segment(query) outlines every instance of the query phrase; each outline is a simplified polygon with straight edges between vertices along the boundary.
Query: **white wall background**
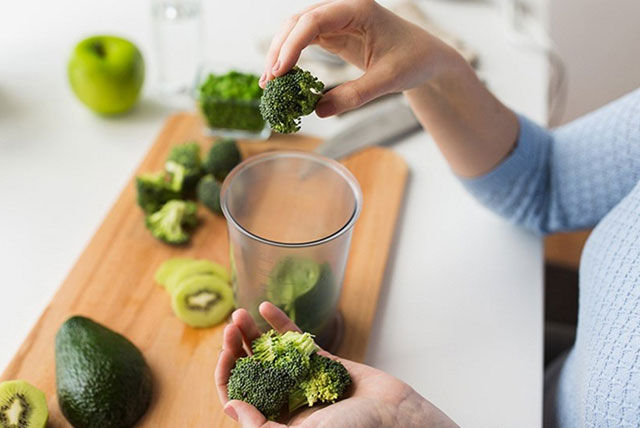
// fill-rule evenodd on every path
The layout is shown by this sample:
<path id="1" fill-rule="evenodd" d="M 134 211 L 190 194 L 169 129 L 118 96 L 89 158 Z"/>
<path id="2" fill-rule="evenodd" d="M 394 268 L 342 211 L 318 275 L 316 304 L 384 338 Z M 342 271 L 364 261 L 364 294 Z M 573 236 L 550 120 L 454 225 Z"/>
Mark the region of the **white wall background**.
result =
<path id="1" fill-rule="evenodd" d="M 549 21 L 551 36 L 558 46 L 561 55 L 566 63 L 568 79 L 568 96 L 565 112 L 561 119 L 565 122 L 592 110 L 640 86 L 640 0 L 548 0 Z"/>

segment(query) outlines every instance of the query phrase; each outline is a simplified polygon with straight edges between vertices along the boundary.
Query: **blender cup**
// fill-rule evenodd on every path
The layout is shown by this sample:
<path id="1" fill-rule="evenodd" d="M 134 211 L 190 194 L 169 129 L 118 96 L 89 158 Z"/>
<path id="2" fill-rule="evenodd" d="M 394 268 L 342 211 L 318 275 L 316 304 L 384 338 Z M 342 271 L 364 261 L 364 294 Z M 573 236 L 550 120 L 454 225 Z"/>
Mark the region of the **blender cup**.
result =
<path id="1" fill-rule="evenodd" d="M 336 161 L 312 153 L 300 152 L 271 152 L 249 158 L 236 167 L 225 179 L 221 193 L 221 206 L 228 223 L 233 288 L 237 307 L 246 308 L 263 331 L 270 328 L 256 310 L 260 303 L 267 300 L 284 310 L 301 329 L 315 334 L 321 346 L 334 345 L 339 333 L 337 306 L 344 274 L 353 227 L 361 211 L 362 195 L 358 182 L 348 170 Z"/>

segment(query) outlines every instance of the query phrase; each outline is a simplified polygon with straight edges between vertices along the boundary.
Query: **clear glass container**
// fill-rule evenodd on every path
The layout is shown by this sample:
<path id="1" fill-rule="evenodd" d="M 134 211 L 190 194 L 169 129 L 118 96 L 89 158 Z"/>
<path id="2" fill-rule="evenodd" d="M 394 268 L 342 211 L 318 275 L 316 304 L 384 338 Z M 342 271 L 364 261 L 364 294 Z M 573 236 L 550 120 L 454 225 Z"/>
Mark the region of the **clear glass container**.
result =
<path id="1" fill-rule="evenodd" d="M 203 95 L 199 90 L 210 74 L 223 75 L 232 70 L 245 74 L 252 74 L 259 77 L 250 67 L 243 66 L 239 67 L 225 67 L 209 63 L 204 63 L 198 69 L 192 93 L 198 110 L 201 114 L 206 127 L 205 131 L 206 135 L 248 139 L 267 139 L 270 135 L 271 131 L 268 125 L 263 119 L 259 109 L 260 102 L 259 98 L 247 100 L 239 99 L 224 99 L 213 96 Z"/>
<path id="2" fill-rule="evenodd" d="M 151 0 L 153 45 L 155 57 L 159 92 L 166 96 L 181 96 L 188 101 L 190 89 L 198 66 L 202 62 L 203 43 L 202 0 Z"/>
<path id="3" fill-rule="evenodd" d="M 237 306 L 248 310 L 263 330 L 269 328 L 256 311 L 260 303 L 269 300 L 285 311 L 302 329 L 318 335 L 318 341 L 325 346 L 337 337 L 337 306 L 349 250 L 353 227 L 361 212 L 362 194 L 358 182 L 348 170 L 338 162 L 313 153 L 301 152 L 271 152 L 249 158 L 236 167 L 225 179 L 221 193 L 221 206 L 227 221 L 229 232 L 233 288 Z"/>

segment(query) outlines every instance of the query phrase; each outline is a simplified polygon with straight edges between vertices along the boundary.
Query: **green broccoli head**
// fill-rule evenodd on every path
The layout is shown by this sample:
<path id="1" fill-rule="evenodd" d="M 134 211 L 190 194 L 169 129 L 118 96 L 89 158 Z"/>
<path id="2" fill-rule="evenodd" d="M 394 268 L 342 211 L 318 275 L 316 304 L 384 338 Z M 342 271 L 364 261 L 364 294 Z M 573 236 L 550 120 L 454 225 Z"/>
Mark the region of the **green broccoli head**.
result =
<path id="1" fill-rule="evenodd" d="M 290 391 L 295 387 L 296 381 L 288 375 L 286 371 L 271 364 L 265 363 L 253 356 L 238 359 L 232 371 L 227 385 L 229 399 L 235 399 L 244 401 L 254 406 L 269 419 L 274 419 L 279 415 L 281 410 L 288 403 Z"/>
<path id="2" fill-rule="evenodd" d="M 309 72 L 303 70 L 296 66 L 287 73 L 268 82 L 261 98 L 260 109 L 263 117 L 269 124 L 272 129 L 281 133 L 292 133 L 300 130 L 300 117 L 312 113 L 321 97 L 324 84 Z"/>
<path id="3" fill-rule="evenodd" d="M 217 180 L 222 181 L 233 168 L 241 162 L 241 155 L 235 140 L 226 138 L 218 141 L 211 147 L 204 160 L 203 165 L 206 172 L 213 175 Z"/>
<path id="4" fill-rule="evenodd" d="M 346 391 L 352 382 L 349 374 L 345 367 L 338 361 L 316 354 L 312 354 L 310 360 L 310 368 L 308 378 L 298 383 L 297 387 L 291 392 L 289 399 L 289 411 L 292 412 L 306 404 L 310 407 L 317 403 L 332 403 L 343 397 Z"/>
<path id="5" fill-rule="evenodd" d="M 200 180 L 197 187 L 197 196 L 199 201 L 213 212 L 217 214 L 222 214 L 222 211 L 220 201 L 220 195 L 221 185 L 210 173 L 201 179 Z"/>
<path id="6" fill-rule="evenodd" d="M 252 349 L 254 357 L 266 363 L 270 363 L 275 366 L 283 369 L 293 378 L 298 381 L 304 379 L 308 374 L 310 362 L 310 355 L 317 351 L 318 347 L 309 333 L 287 332 L 281 335 L 273 330 L 271 330 L 253 341 L 252 345 Z"/>
<path id="7" fill-rule="evenodd" d="M 136 177 L 137 200 L 139 205 L 145 213 L 149 214 L 158 211 L 164 204 L 170 200 L 180 198 L 183 177 L 180 173 L 180 168 L 176 168 L 177 174 L 164 172 L 143 174 Z"/>
<path id="8" fill-rule="evenodd" d="M 145 217 L 146 226 L 151 232 L 153 236 L 162 241 L 173 245 L 183 244 L 189 241 L 190 234 L 186 229 L 197 226 L 197 206 L 194 202 L 179 200 L 170 200 L 157 211 Z"/>
<path id="9" fill-rule="evenodd" d="M 292 411 L 306 405 L 312 406 L 317 403 L 330 403 L 342 398 L 351 383 L 350 375 L 341 363 L 316 354 L 318 347 L 309 333 L 287 332 L 281 335 L 272 329 L 252 342 L 252 356 L 238 359 L 227 384 L 229 398 L 242 400 L 253 405 L 271 420 L 277 417 L 285 405 Z"/>
<path id="10" fill-rule="evenodd" d="M 188 191 L 192 191 L 195 187 L 199 179 L 202 175 L 202 168 L 200 154 L 200 147 L 198 143 L 192 142 L 173 146 L 167 159 L 167 165 L 171 168 L 176 168 L 169 162 L 181 165 L 184 169 L 184 190 Z"/>

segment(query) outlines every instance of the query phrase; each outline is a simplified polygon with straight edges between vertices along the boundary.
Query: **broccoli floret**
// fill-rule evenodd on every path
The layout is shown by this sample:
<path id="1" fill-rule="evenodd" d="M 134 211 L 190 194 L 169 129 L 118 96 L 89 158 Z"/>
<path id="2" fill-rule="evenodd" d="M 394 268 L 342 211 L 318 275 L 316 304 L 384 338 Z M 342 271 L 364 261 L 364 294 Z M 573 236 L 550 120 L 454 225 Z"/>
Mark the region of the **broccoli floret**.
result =
<path id="1" fill-rule="evenodd" d="M 190 142 L 174 146 L 171 150 L 167 160 L 168 169 L 175 168 L 170 162 L 174 162 L 184 167 L 184 175 L 183 194 L 193 191 L 198 181 L 202 175 L 202 170 L 200 154 L 200 147 L 198 143 L 194 142 Z"/>
<path id="2" fill-rule="evenodd" d="M 241 155 L 236 143 L 235 140 L 226 138 L 218 141 L 211 147 L 204 160 L 203 165 L 206 172 L 213 175 L 217 180 L 222 181 L 235 166 L 241 162 Z"/>
<path id="3" fill-rule="evenodd" d="M 316 355 L 318 348 L 309 333 L 288 332 L 281 335 L 272 329 L 253 341 L 252 346 L 253 355 L 238 359 L 227 384 L 229 399 L 238 399 L 252 404 L 268 418 L 273 419 L 279 415 L 283 407 L 288 406 L 294 410 L 306 404 L 310 406 L 317 402 L 322 403 L 333 402 L 342 397 L 352 380 L 341 363 Z"/>
<path id="4" fill-rule="evenodd" d="M 136 177 L 137 200 L 139 205 L 145 213 L 149 214 L 158 211 L 164 204 L 170 200 L 180 198 L 183 176 L 180 172 L 180 168 L 175 168 L 175 173 L 167 173 L 163 172 L 155 173 L 142 174 Z"/>
<path id="5" fill-rule="evenodd" d="M 273 130 L 282 133 L 292 133 L 300 130 L 300 117 L 312 113 L 321 97 L 324 84 L 309 72 L 303 70 L 296 66 L 287 73 L 268 82 L 261 98 L 260 109 L 263 117 Z"/>
<path id="6" fill-rule="evenodd" d="M 289 399 L 289 411 L 292 412 L 305 405 L 312 406 L 317 403 L 332 403 L 341 398 L 351 384 L 351 378 L 345 367 L 340 362 L 317 354 L 312 354 L 310 361 L 310 369 L 308 378 L 298 383 L 297 387 L 291 393 Z"/>
<path id="7" fill-rule="evenodd" d="M 210 174 L 208 174 L 199 181 L 197 188 L 197 196 L 200 202 L 216 214 L 222 214 L 222 211 L 220 201 L 220 196 L 221 184 Z"/>
<path id="8" fill-rule="evenodd" d="M 275 419 L 288 401 L 290 392 L 296 383 L 284 370 L 271 364 L 265 363 L 252 356 L 238 359 L 231 373 L 227 387 L 229 399 L 235 399 L 244 401 L 254 406 L 269 419 Z"/>
<path id="9" fill-rule="evenodd" d="M 288 375 L 298 382 L 307 377 L 309 369 L 310 359 L 310 355 L 315 352 L 318 348 L 314 341 L 312 336 L 308 333 L 288 332 L 281 335 L 272 330 L 257 338 L 252 344 L 252 349 L 254 357 L 266 363 L 269 363 L 286 371 Z"/>
<path id="10" fill-rule="evenodd" d="M 145 217 L 146 226 L 151 232 L 153 236 L 160 240 L 169 244 L 183 244 L 189 241 L 190 234 L 184 229 L 194 227 L 197 223 L 197 215 L 196 217 L 197 206 L 194 202 L 179 200 L 170 200 L 157 211 Z"/>

